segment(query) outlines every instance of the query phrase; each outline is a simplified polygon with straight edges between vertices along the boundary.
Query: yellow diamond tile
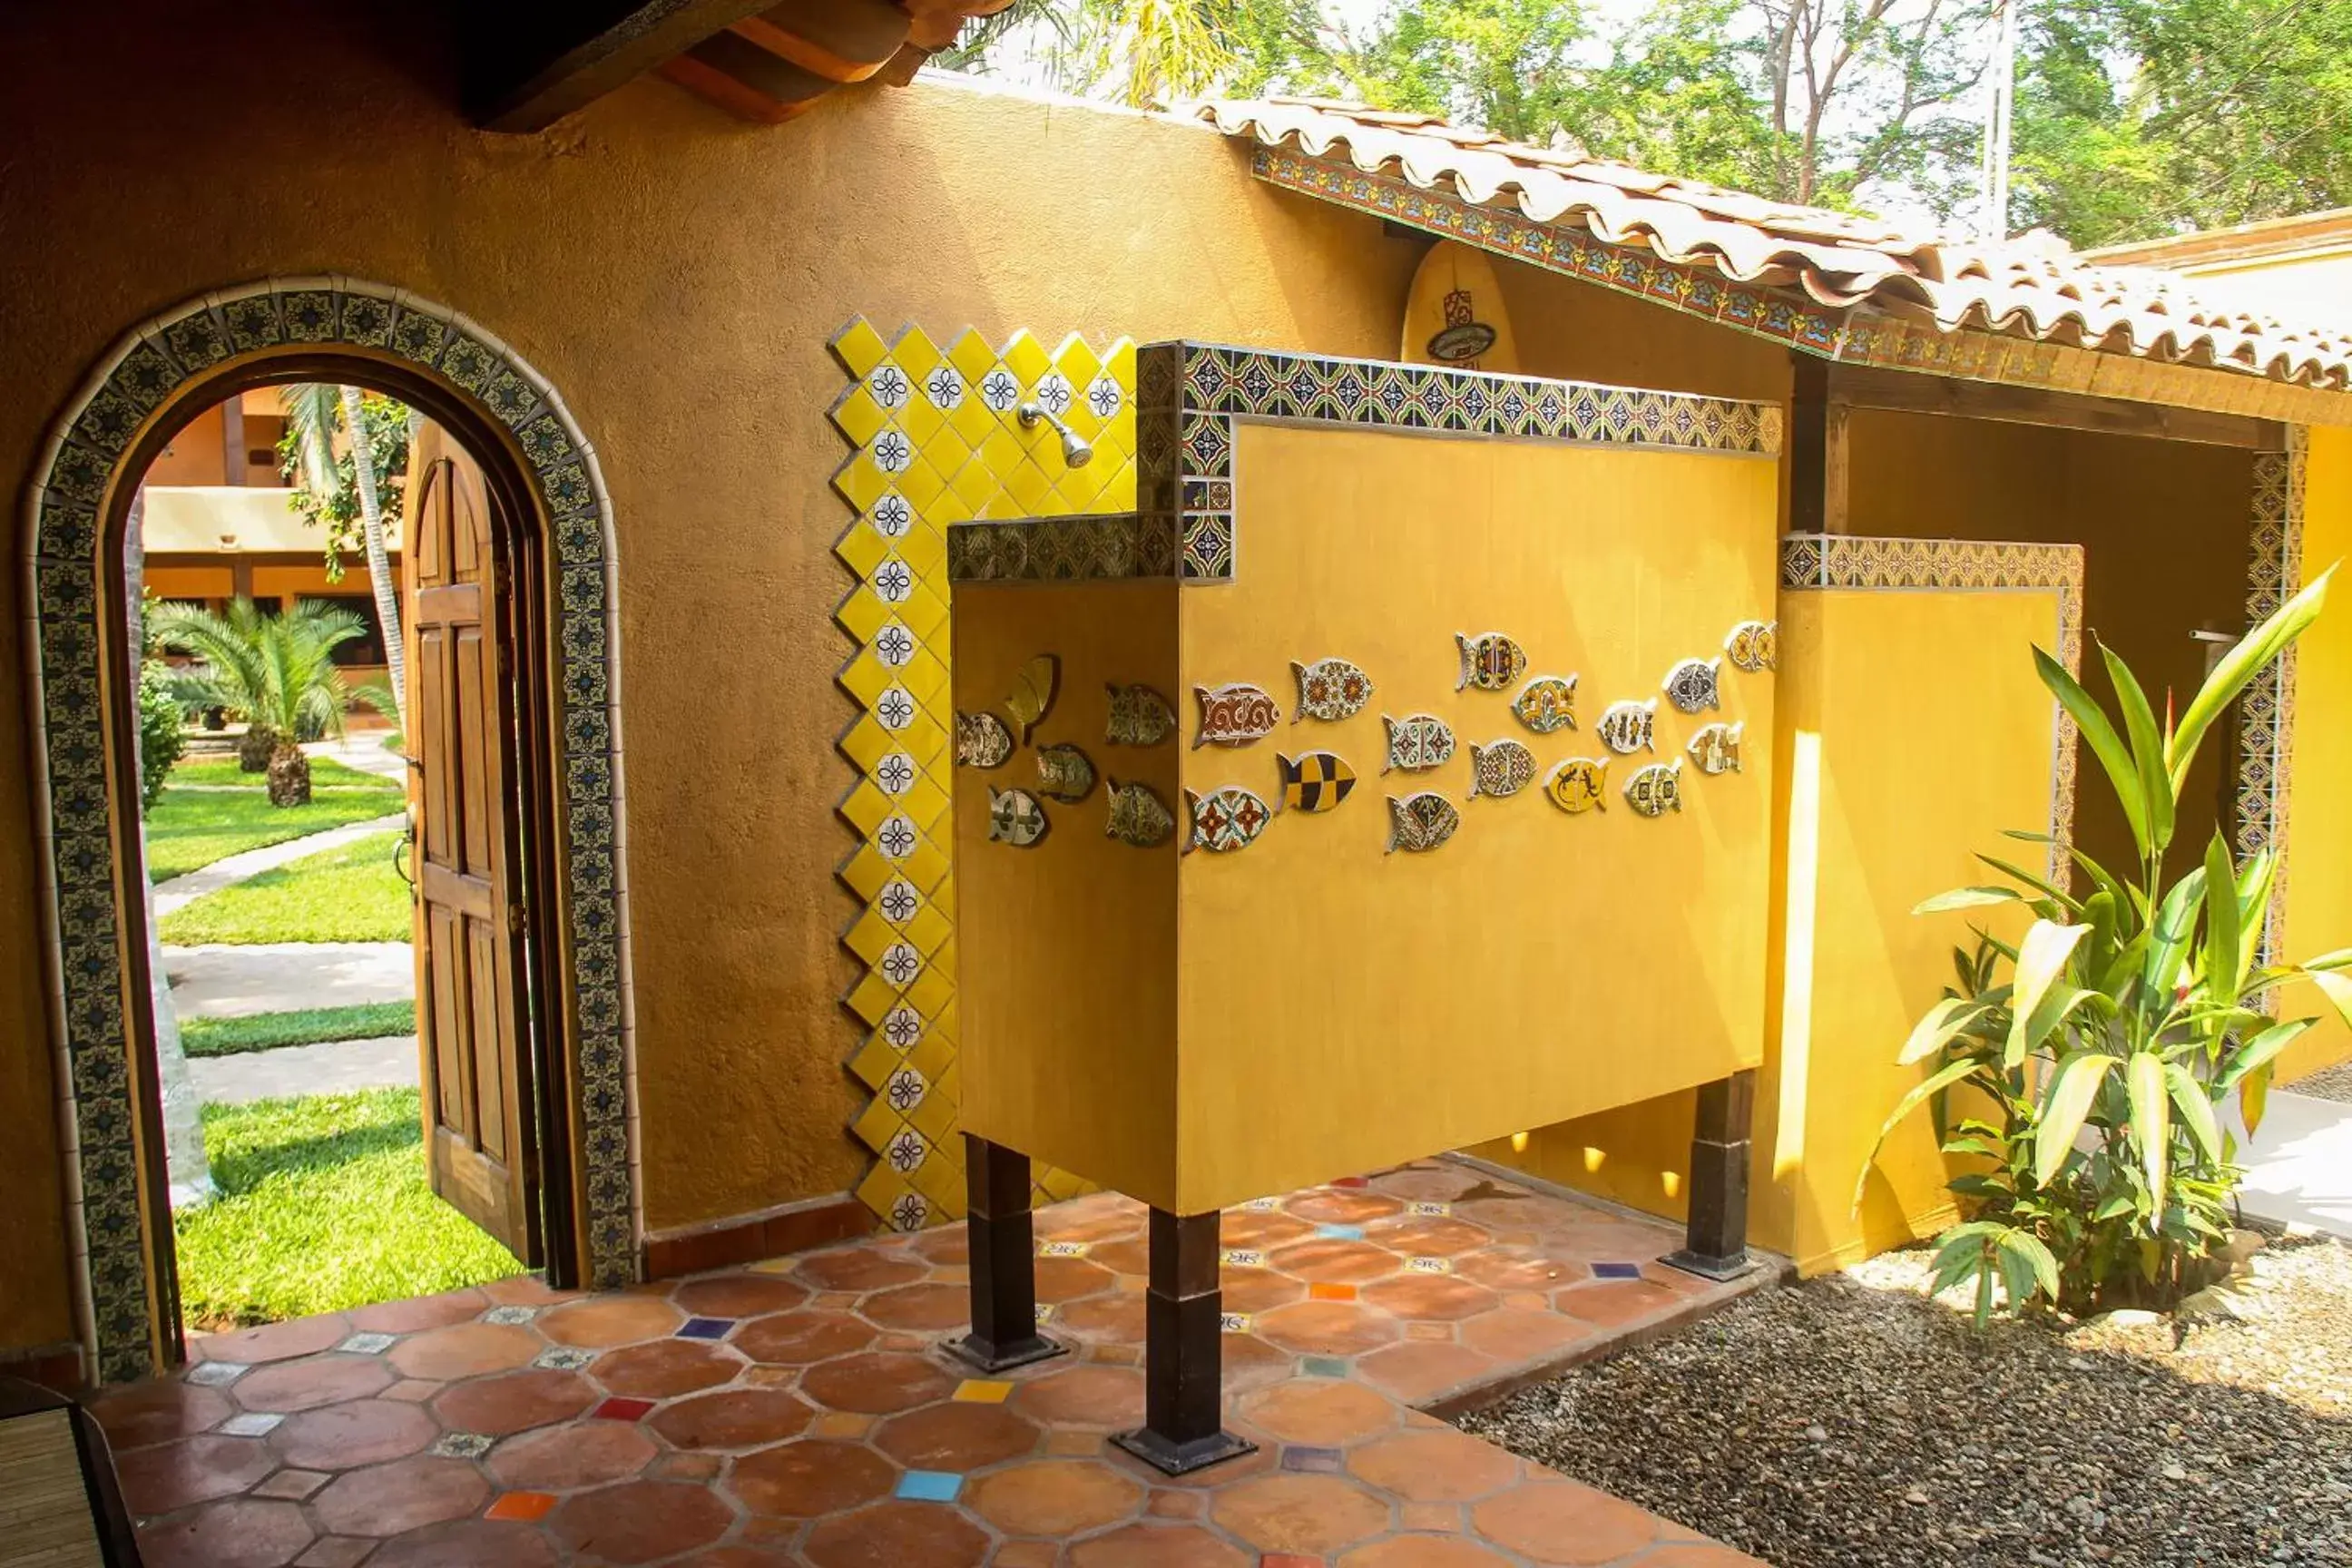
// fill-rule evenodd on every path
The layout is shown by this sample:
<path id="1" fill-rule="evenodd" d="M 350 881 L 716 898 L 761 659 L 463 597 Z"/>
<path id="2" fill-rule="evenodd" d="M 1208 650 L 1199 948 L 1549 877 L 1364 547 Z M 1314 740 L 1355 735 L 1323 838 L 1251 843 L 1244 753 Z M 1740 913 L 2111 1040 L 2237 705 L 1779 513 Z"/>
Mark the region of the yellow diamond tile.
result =
<path id="1" fill-rule="evenodd" d="M 875 500 L 889 487 L 889 479 L 875 468 L 869 457 L 862 449 L 836 472 L 833 481 L 836 489 L 861 514 L 870 509 Z"/>
<path id="2" fill-rule="evenodd" d="M 967 383 L 976 388 L 979 382 L 997 362 L 994 347 L 974 329 L 967 328 L 947 351 L 947 357 L 963 375 Z"/>
<path id="3" fill-rule="evenodd" d="M 972 505 L 950 489 L 942 491 L 927 510 L 926 517 L 942 530 L 971 520 L 975 514 Z"/>
<path id="4" fill-rule="evenodd" d="M 903 1121 L 880 1095 L 877 1084 L 877 1094 L 851 1123 L 851 1131 L 877 1154 L 881 1154 L 904 1125 Z"/>
<path id="5" fill-rule="evenodd" d="M 925 708 L 944 713 L 950 695 L 950 674 L 946 664 L 927 647 L 920 647 L 911 661 L 898 672 L 902 684 Z"/>
<path id="6" fill-rule="evenodd" d="M 954 1102 L 935 1089 L 908 1113 L 907 1120 L 920 1132 L 936 1142 L 944 1142 L 957 1135 L 957 1108 Z"/>
<path id="7" fill-rule="evenodd" d="M 957 1007 L 951 997 L 949 1002 L 930 1022 L 930 1027 L 945 1038 L 953 1041 L 957 1038 Z"/>
<path id="8" fill-rule="evenodd" d="M 990 408 L 976 396 L 968 398 L 946 418 L 948 424 L 966 449 L 978 448 L 992 436 L 1014 421 L 1015 414 L 1009 412 L 1001 414 Z"/>
<path id="9" fill-rule="evenodd" d="M 951 491 L 971 508 L 974 517 L 995 516 L 992 509 L 1004 493 L 1003 484 L 983 456 L 976 454 L 950 480 Z"/>
<path id="10" fill-rule="evenodd" d="M 894 617 L 894 609 L 882 604 L 866 584 L 862 582 L 845 600 L 835 613 L 835 620 L 860 644 L 870 642 L 882 626 Z"/>
<path id="11" fill-rule="evenodd" d="M 956 891 L 955 879 L 950 873 L 927 892 L 927 897 L 950 921 L 954 921 L 956 909 Z"/>
<path id="12" fill-rule="evenodd" d="M 1032 464 L 1023 464 L 1006 476 L 1006 489 L 1020 513 L 1033 516 L 1046 515 L 1056 509 L 1050 504 L 1053 489 L 1052 483 L 1039 468 Z"/>
<path id="13" fill-rule="evenodd" d="M 930 960 L 931 964 L 950 979 L 954 977 L 956 962 L 956 950 L 952 939 L 947 943 L 943 944 Z M 935 1013 L 942 1009 L 928 1009 Z"/>
<path id="14" fill-rule="evenodd" d="M 898 1001 L 898 993 L 876 973 L 869 973 L 851 992 L 846 998 L 847 1005 L 871 1028 L 878 1027 L 882 1018 Z"/>
<path id="15" fill-rule="evenodd" d="M 918 516 L 921 517 L 945 489 L 939 468 L 919 452 L 910 467 L 896 478 L 897 487 L 913 507 Z"/>
<path id="16" fill-rule="evenodd" d="M 932 1085 L 932 1094 L 946 1100 L 950 1104 L 960 1106 L 961 1100 L 960 1058 L 950 1061 Z"/>
<path id="17" fill-rule="evenodd" d="M 829 416 L 854 446 L 862 448 L 869 445 L 877 434 L 890 422 L 890 414 L 879 405 L 866 388 L 861 384 L 854 387 L 841 398 Z"/>
<path id="18" fill-rule="evenodd" d="M 1053 461 L 1059 463 L 1059 437 L 1042 426 L 1033 437 L 1025 440 L 1008 430 L 999 430 L 982 445 L 976 455 L 1002 482 L 1034 455 L 1036 461 L 1043 462 L 1050 453 Z"/>
<path id="19" fill-rule="evenodd" d="M 860 899 L 869 901 L 878 895 L 880 889 L 898 874 L 887 858 L 870 844 L 860 844 L 835 873 Z"/>
<path id="20" fill-rule="evenodd" d="M 1081 398 L 1087 385 L 1101 370 L 1102 360 L 1079 334 L 1072 333 L 1063 341 L 1053 355 L 1054 364 L 1070 382 Z"/>
<path id="21" fill-rule="evenodd" d="M 870 907 L 860 915 L 842 939 L 843 944 L 870 966 L 878 963 L 884 951 L 900 938 L 900 933 L 875 909 Z"/>
<path id="22" fill-rule="evenodd" d="M 1122 337 L 1116 342 L 1104 356 L 1104 366 L 1127 394 L 1131 405 L 1136 383 L 1136 345 L 1131 338 Z"/>
<path id="23" fill-rule="evenodd" d="M 890 797 L 885 795 L 868 780 L 861 780 L 837 809 L 859 830 L 862 836 L 871 837 L 877 826 L 896 809 Z"/>
<path id="24" fill-rule="evenodd" d="M 915 1188 L 931 1201 L 938 1219 L 944 1221 L 957 1217 L 955 1211 L 961 1196 L 962 1174 L 947 1162 L 937 1158 L 928 1158 L 911 1173 L 910 1180 Z"/>
<path id="25" fill-rule="evenodd" d="M 835 543 L 835 553 L 860 578 L 870 578 L 876 566 L 893 552 L 892 542 L 884 539 L 866 521 L 861 520 L 851 526 Z"/>
<path id="26" fill-rule="evenodd" d="M 950 863 L 945 853 L 927 839 L 898 864 L 899 872 L 929 897 L 948 873 Z"/>
<path id="27" fill-rule="evenodd" d="M 943 581 L 934 585 L 918 581 L 910 597 L 897 607 L 899 619 L 919 637 L 928 643 L 943 637 L 948 620 L 948 607 L 945 596 L 947 586 Z"/>
<path id="28" fill-rule="evenodd" d="M 1032 389 L 1051 366 L 1050 355 L 1029 330 L 1024 327 L 1016 331 L 1001 351 L 1000 359 L 1020 382 L 1024 392 Z"/>
<path id="29" fill-rule="evenodd" d="M 947 915 L 927 902 L 905 926 L 904 934 L 927 958 L 938 952 L 952 934 L 952 928 Z"/>
<path id="30" fill-rule="evenodd" d="M 951 742 L 946 722 L 927 713 L 919 712 L 918 718 L 905 729 L 896 732 L 899 747 L 915 759 L 919 768 L 929 769 L 935 759 L 944 752 L 951 752 Z"/>
<path id="31" fill-rule="evenodd" d="M 856 1197 L 887 1224 L 898 1199 L 908 1190 L 903 1180 L 884 1162 L 877 1162 L 857 1187 Z"/>
<path id="32" fill-rule="evenodd" d="M 1038 1183 L 1052 1200 L 1057 1202 L 1066 1201 L 1079 1194 L 1086 1185 L 1082 1179 L 1058 1168 L 1047 1166 L 1038 1172 Z"/>
<path id="33" fill-rule="evenodd" d="M 833 339 L 830 346 L 836 356 L 854 378 L 863 380 L 886 356 L 887 350 L 883 339 L 867 320 L 862 316 L 856 319 Z"/>
<path id="34" fill-rule="evenodd" d="M 927 964 L 923 972 L 906 994 L 907 999 L 927 1016 L 942 1007 L 952 989 L 951 978 L 933 965 Z M 868 1023 L 878 1023 L 879 1014 Z"/>
<path id="35" fill-rule="evenodd" d="M 941 820 L 950 804 L 948 795 L 939 785 L 926 777 L 919 777 L 906 793 L 897 797 L 897 808 L 904 813 L 928 835 L 933 834 L 933 825 Z"/>
<path id="36" fill-rule="evenodd" d="M 898 673 L 881 664 L 871 648 L 859 651 L 836 677 L 837 682 L 864 706 L 871 707 L 885 689 L 898 682 Z"/>
<path id="37" fill-rule="evenodd" d="M 933 1034 L 929 1034 L 908 1052 L 905 1059 L 929 1080 L 938 1082 L 955 1061 L 956 1052 L 953 1044 Z"/>
<path id="38" fill-rule="evenodd" d="M 927 333 L 920 327 L 908 326 L 891 345 L 888 356 L 906 372 L 912 382 L 919 385 L 924 376 L 940 363 L 942 356 Z"/>
<path id="39" fill-rule="evenodd" d="M 839 740 L 835 744 L 862 772 L 870 773 L 884 756 L 900 749 L 897 739 L 868 713 L 861 716 Z"/>
<path id="40" fill-rule="evenodd" d="M 910 398 L 896 416 L 898 424 L 920 451 L 928 448 L 946 429 L 945 416 L 924 396 L 918 395 Z"/>

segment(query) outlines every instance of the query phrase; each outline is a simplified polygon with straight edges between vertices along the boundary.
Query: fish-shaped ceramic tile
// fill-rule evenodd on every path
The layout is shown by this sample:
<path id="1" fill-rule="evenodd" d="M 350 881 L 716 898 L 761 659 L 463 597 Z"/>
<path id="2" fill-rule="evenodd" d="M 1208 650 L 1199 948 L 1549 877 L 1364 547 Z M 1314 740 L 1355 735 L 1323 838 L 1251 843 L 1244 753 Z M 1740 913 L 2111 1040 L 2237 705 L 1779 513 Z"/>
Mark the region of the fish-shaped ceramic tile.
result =
<path id="1" fill-rule="evenodd" d="M 1455 750 L 1455 736 L 1443 719 L 1423 712 L 1401 719 L 1381 716 L 1387 735 L 1386 758 L 1382 771 L 1422 771 L 1437 767 L 1452 760 Z"/>
<path id="2" fill-rule="evenodd" d="M 1359 713 L 1374 693 L 1374 683 L 1361 668 L 1345 658 L 1331 657 L 1307 665 L 1294 661 L 1291 667 L 1298 685 L 1298 700 L 1292 722 L 1309 718 L 1328 721 L 1341 721 Z"/>
<path id="3" fill-rule="evenodd" d="M 1702 773 L 1710 775 L 1741 771 L 1741 750 L 1744 724 L 1717 722 L 1702 727 L 1688 743 L 1687 751 Z"/>
<path id="4" fill-rule="evenodd" d="M 1113 745 L 1150 746 L 1159 744 L 1174 732 L 1176 721 L 1172 708 L 1166 698 L 1148 684 L 1108 685 L 1109 709 L 1106 737 L 1107 742 Z"/>
<path id="5" fill-rule="evenodd" d="M 1471 797 L 1486 796 L 1502 799 L 1517 794 L 1534 780 L 1536 764 L 1532 752 L 1524 743 L 1507 738 L 1482 744 L 1473 742 L 1470 747 L 1472 771 Z"/>
<path id="6" fill-rule="evenodd" d="M 1096 771 L 1088 756 L 1076 745 L 1066 742 L 1041 747 L 1036 752 L 1040 795 L 1066 805 L 1082 801 L 1092 790 L 1096 782 Z"/>
<path id="7" fill-rule="evenodd" d="M 1018 740 L 1025 745 L 1033 730 L 1051 710 L 1057 695 L 1060 668 L 1059 656 L 1045 654 L 1032 658 L 1018 673 L 1003 705 L 1019 727 Z"/>
<path id="8" fill-rule="evenodd" d="M 1461 824 L 1458 809 L 1442 795 L 1423 791 L 1405 797 L 1387 796 L 1391 824 L 1387 852 L 1423 853 L 1435 849 L 1450 838 Z"/>
<path id="9" fill-rule="evenodd" d="M 1566 676 L 1539 676 L 1528 681 L 1513 700 L 1512 710 L 1519 721 L 1535 733 L 1548 734 L 1562 729 L 1575 729 L 1574 700 L 1579 676 L 1572 674 Z"/>
<path id="10" fill-rule="evenodd" d="M 955 759 L 958 765 L 991 769 L 1000 766 L 1011 756 L 1013 747 L 1013 736 L 1003 720 L 992 711 L 984 710 L 955 714 Z"/>
<path id="11" fill-rule="evenodd" d="M 1310 752 L 1293 757 L 1277 754 L 1276 761 L 1282 789 L 1282 805 L 1286 809 L 1315 813 L 1329 812 L 1344 801 L 1353 789 L 1358 775 L 1345 760 L 1329 752 Z"/>
<path id="12" fill-rule="evenodd" d="M 1272 811 L 1258 795 L 1240 785 L 1225 785 L 1203 795 L 1187 789 L 1184 793 L 1191 831 L 1187 847 L 1224 854 L 1244 848 L 1258 837 L 1273 816 Z"/>
<path id="13" fill-rule="evenodd" d="M 1748 673 L 1759 673 L 1777 668 L 1777 621 L 1747 620 L 1737 624 L 1725 641 L 1726 653 L 1735 668 Z"/>
<path id="14" fill-rule="evenodd" d="M 1636 813 L 1646 817 L 1656 817 L 1670 810 L 1679 812 L 1682 808 L 1680 786 L 1681 763 L 1678 759 L 1673 763 L 1649 764 L 1637 771 L 1627 783 L 1624 792 L 1628 803 Z"/>
<path id="15" fill-rule="evenodd" d="M 1720 710 L 1719 674 L 1723 658 L 1718 656 L 1707 659 L 1685 658 L 1673 667 L 1664 683 L 1663 689 L 1675 707 L 1685 713 L 1693 714 L 1710 709 Z"/>
<path id="16" fill-rule="evenodd" d="M 1527 655 L 1515 639 L 1498 630 L 1477 634 L 1455 634 L 1461 661 L 1456 690 L 1475 687 L 1481 690 L 1498 691 L 1507 689 L 1524 675 L 1528 662 Z"/>
<path id="17" fill-rule="evenodd" d="M 992 787 L 989 792 L 987 840 L 1022 848 L 1033 847 L 1045 837 L 1051 825 L 1041 802 L 1029 793 L 1020 789 L 997 790 Z"/>
<path id="18" fill-rule="evenodd" d="M 1646 749 L 1654 752 L 1654 731 L 1657 703 L 1655 698 L 1642 701 L 1622 700 L 1612 703 L 1604 712 L 1596 731 L 1600 738 L 1610 750 L 1622 755 Z"/>
<path id="19" fill-rule="evenodd" d="M 1545 780 L 1544 793 L 1555 806 L 1570 815 L 1580 815 L 1591 810 L 1606 811 L 1605 796 L 1609 762 L 1605 759 L 1571 758 L 1556 764 Z"/>
<path id="20" fill-rule="evenodd" d="M 1106 836 L 1136 847 L 1154 847 L 1167 841 L 1175 828 L 1174 813 L 1152 787 L 1139 782 L 1122 783 L 1107 778 L 1107 809 Z"/>
<path id="21" fill-rule="evenodd" d="M 1213 687 L 1196 686 L 1193 690 L 1199 709 L 1199 723 L 1193 743 L 1195 749 L 1206 743 L 1239 747 L 1271 734 L 1279 719 L 1279 708 L 1268 692 L 1252 683 L 1231 683 Z"/>

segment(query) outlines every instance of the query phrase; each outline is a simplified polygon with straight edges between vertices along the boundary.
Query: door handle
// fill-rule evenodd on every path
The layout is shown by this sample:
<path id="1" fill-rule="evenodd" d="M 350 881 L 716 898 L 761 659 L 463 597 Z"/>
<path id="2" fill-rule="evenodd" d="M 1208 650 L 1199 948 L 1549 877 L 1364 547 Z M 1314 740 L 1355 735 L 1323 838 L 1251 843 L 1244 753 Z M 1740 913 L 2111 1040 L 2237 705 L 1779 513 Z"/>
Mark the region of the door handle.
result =
<path id="1" fill-rule="evenodd" d="M 404 864 L 404 857 L 414 846 L 415 839 L 415 826 L 412 817 L 395 842 L 392 858 L 395 873 L 414 892 L 416 885 L 415 878 Z"/>

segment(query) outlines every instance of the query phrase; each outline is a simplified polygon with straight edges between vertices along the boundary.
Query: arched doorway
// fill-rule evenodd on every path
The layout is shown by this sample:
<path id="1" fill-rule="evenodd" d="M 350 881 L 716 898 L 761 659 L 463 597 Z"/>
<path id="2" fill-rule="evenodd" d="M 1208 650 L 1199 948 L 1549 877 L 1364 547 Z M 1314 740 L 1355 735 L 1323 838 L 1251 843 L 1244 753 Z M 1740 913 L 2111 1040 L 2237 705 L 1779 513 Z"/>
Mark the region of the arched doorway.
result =
<path id="1" fill-rule="evenodd" d="M 551 387 L 509 350 L 455 312 L 378 284 L 320 278 L 269 280 L 194 300 L 154 319 L 120 342 L 61 422 L 38 467 L 27 526 L 52 973 L 53 1031 L 68 1118 L 69 1226 L 82 1273 L 77 1308 L 99 1380 L 137 1377 L 177 1354 L 169 1246 L 140 868 L 121 561 L 131 486 L 190 412 L 246 389 L 292 380 L 357 382 L 409 402 L 477 455 L 534 570 L 537 711 L 523 731 L 539 772 L 544 902 L 536 914 L 546 963 L 546 1032 L 569 1163 L 550 1241 L 559 1276 L 603 1287 L 629 1282 L 637 1271 L 638 1203 L 627 1125 L 628 1036 L 618 790 L 615 586 L 611 512 L 593 452 Z"/>

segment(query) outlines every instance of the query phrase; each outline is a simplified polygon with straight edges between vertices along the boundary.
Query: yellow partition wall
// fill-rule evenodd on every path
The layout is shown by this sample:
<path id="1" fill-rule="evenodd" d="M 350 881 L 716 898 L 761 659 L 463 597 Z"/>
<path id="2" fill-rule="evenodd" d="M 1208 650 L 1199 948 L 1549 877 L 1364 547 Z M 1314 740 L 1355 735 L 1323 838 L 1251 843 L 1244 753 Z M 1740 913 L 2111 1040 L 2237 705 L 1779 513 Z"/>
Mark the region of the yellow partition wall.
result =
<path id="1" fill-rule="evenodd" d="M 2281 957 L 2305 957 L 2352 944 L 2352 727 L 2344 721 L 2352 711 L 2352 572 L 2340 576 L 2329 605 L 2298 645 L 2294 658 L 2289 814 L 2286 826 L 2287 871 Z M 2306 436 L 2299 559 L 2305 582 L 2336 563 L 2352 561 L 2352 429 L 2313 427 Z M 2287 992 L 2281 1000 L 2288 1016 L 2318 1016 L 2322 1021 L 2282 1054 L 2277 1077 L 2283 1083 L 2352 1058 L 2352 1035 L 2309 988 Z"/>

